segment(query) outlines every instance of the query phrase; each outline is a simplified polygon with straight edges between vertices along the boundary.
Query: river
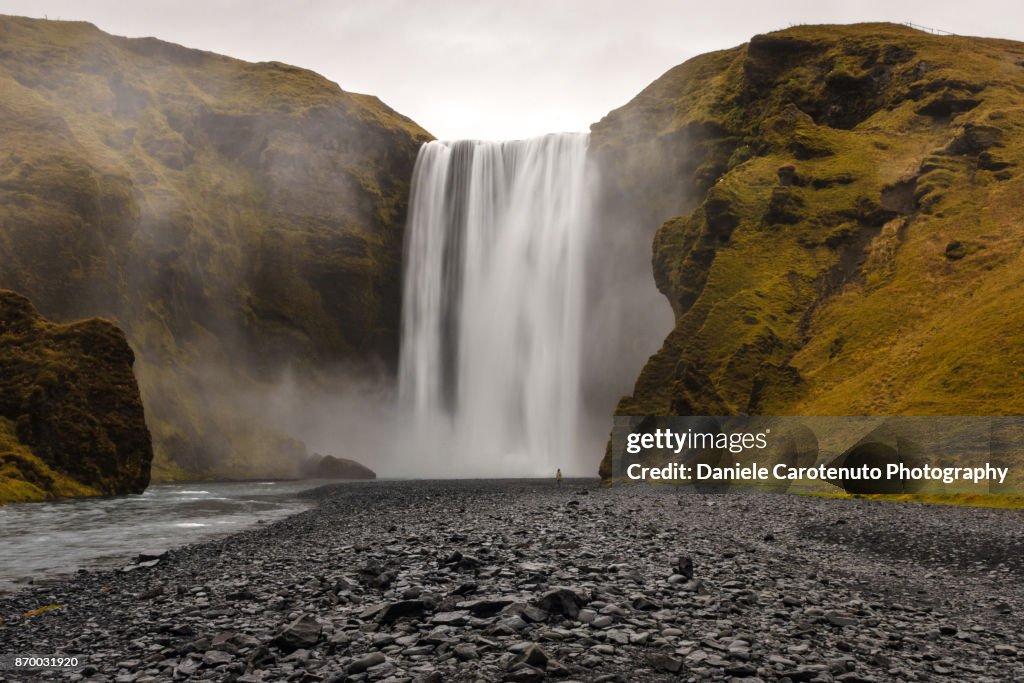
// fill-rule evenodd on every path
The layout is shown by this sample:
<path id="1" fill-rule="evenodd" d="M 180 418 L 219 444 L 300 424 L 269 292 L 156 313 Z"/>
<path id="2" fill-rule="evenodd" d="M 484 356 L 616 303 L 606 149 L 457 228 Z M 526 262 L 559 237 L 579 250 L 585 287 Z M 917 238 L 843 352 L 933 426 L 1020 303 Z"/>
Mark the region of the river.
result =
<path id="1" fill-rule="evenodd" d="M 85 568 L 115 567 L 128 564 L 142 551 L 160 551 L 227 535 L 257 524 L 275 520 L 310 507 L 313 501 L 298 497 L 299 492 L 312 488 L 324 482 L 306 481 L 214 482 L 151 485 L 143 494 L 97 498 L 72 499 L 49 502 L 10 504 L 0 507 L 0 593 L 13 591 L 28 583 L 54 578 Z"/>

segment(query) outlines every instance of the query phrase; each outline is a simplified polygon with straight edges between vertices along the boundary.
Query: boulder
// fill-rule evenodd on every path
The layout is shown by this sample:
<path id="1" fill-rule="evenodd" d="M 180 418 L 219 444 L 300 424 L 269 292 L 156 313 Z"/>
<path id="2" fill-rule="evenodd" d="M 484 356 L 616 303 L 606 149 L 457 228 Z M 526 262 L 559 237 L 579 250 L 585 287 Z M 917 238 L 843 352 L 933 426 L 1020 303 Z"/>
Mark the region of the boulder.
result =
<path id="1" fill-rule="evenodd" d="M 6 463 L 0 478 L 0 502 L 78 496 L 141 493 L 149 483 L 153 450 L 133 367 L 135 356 L 120 328 L 105 320 L 92 319 L 65 324 L 52 323 L 41 316 L 28 299 L 12 291 L 0 290 L 0 460 Z"/>
<path id="2" fill-rule="evenodd" d="M 577 619 L 580 608 L 589 602 L 589 598 L 581 592 L 568 588 L 558 588 L 544 594 L 537 602 L 536 606 L 549 613 L 562 615 L 571 619 Z"/>
<path id="3" fill-rule="evenodd" d="M 308 476 L 324 479 L 356 479 L 363 480 L 376 478 L 376 474 L 370 469 L 355 461 L 330 455 L 314 454 L 307 465 L 306 470 Z"/>
<path id="4" fill-rule="evenodd" d="M 272 644 L 289 653 L 299 649 L 307 649 L 313 647 L 319 642 L 322 632 L 322 624 L 310 615 L 302 615 L 286 627 L 273 639 Z"/>

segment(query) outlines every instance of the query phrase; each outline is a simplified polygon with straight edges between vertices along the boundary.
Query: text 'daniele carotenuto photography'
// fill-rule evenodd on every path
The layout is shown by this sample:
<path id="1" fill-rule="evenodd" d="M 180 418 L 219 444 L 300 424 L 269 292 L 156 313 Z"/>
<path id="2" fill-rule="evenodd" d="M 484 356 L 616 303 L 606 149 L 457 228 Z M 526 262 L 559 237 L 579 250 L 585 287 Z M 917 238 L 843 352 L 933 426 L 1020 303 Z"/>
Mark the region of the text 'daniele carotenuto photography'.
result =
<path id="1" fill-rule="evenodd" d="M 1024 683 L 1024 5 L 1011 2 L 679 2 L 675 0 L 470 1 L 0 0 L 0 681 L 300 683 Z"/>

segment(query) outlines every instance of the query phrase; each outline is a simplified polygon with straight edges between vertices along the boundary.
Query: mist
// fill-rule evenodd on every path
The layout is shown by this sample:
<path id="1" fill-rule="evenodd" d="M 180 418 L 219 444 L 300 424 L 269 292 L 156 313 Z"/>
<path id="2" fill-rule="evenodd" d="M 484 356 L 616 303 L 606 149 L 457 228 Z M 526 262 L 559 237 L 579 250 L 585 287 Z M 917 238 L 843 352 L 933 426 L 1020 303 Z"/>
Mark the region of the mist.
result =
<path id="1" fill-rule="evenodd" d="M 45 315 L 65 321 L 95 314 L 112 318 L 124 329 L 136 356 L 135 370 L 154 444 L 156 479 L 298 477 L 312 452 L 353 459 L 388 477 L 550 476 L 557 466 L 567 474 L 593 475 L 603 451 L 615 406 L 672 324 L 666 303 L 653 287 L 649 244 L 659 221 L 627 217 L 593 152 L 578 144 L 571 169 L 578 183 L 544 185 L 549 207 L 537 215 L 531 193 L 551 179 L 539 172 L 514 193 L 522 241 L 488 246 L 494 257 L 467 289 L 477 321 L 462 350 L 475 357 L 473 416 L 461 428 L 439 413 L 425 427 L 399 406 L 397 370 L 400 339 L 406 211 L 413 164 L 427 133 L 372 98 L 352 95 L 307 70 L 279 64 L 250 64 L 149 39 L 131 40 L 109 36 L 87 25 L 7 18 L 9 46 L 32 57 L 4 63 L 6 122 L 25 140 L 48 142 L 19 147 L 5 162 L 23 183 L 14 190 L 39 199 L 12 201 L 11 252 L 4 252 L 0 283 L 27 294 Z M 576 207 L 560 247 L 539 228 L 567 202 Z M 491 392 L 492 367 L 503 368 L 503 390 Z M 488 349 L 506 349 L 510 365 L 487 357 Z M 538 258 L 550 259 L 541 278 L 533 269 Z M 530 145 L 488 143 L 492 150 Z M 50 38 L 66 47 L 48 51 Z"/>

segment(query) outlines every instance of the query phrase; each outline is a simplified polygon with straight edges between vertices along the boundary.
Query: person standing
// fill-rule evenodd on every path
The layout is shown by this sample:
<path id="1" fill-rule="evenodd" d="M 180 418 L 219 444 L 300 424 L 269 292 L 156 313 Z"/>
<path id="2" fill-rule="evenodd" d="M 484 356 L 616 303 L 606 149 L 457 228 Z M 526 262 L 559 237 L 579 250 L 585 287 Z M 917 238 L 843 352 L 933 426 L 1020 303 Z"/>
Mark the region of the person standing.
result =
<path id="1" fill-rule="evenodd" d="M 561 488 L 562 479 L 563 477 L 560 468 L 557 468 L 555 477 L 557 486 L 559 488 Z"/>

